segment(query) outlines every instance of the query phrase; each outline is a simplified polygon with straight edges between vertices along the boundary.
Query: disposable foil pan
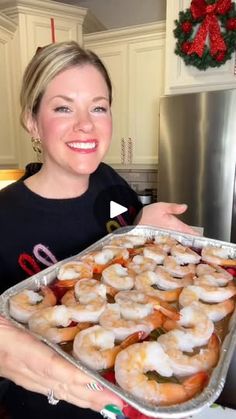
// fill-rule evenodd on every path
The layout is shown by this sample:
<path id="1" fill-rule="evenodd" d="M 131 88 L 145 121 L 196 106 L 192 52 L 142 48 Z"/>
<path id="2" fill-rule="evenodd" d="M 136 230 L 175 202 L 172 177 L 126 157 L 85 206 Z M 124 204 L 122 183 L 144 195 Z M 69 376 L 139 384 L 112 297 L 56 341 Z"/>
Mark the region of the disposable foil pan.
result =
<path id="1" fill-rule="evenodd" d="M 9 313 L 9 298 L 14 294 L 26 288 L 37 291 L 41 286 L 50 284 L 57 276 L 60 266 L 64 263 L 71 260 L 78 259 L 86 253 L 99 249 L 110 241 L 114 237 L 132 234 L 144 236 L 151 239 L 159 235 L 169 236 L 174 238 L 184 245 L 196 248 L 202 248 L 208 245 L 216 246 L 226 248 L 230 257 L 236 260 L 236 244 L 232 244 L 204 237 L 196 236 L 148 226 L 128 226 L 121 228 L 106 236 L 78 254 L 64 260 L 40 272 L 10 288 L 0 296 L 0 313 L 5 317 L 9 319 L 20 328 L 24 329 L 38 338 L 52 348 L 71 363 L 119 396 L 129 404 L 147 416 L 155 418 L 185 418 L 199 413 L 203 408 L 211 405 L 218 397 L 223 389 L 226 378 L 227 371 L 236 345 L 236 311 L 232 314 L 228 328 L 228 332 L 224 339 L 221 349 L 221 355 L 217 365 L 212 372 L 208 385 L 200 394 L 186 402 L 179 404 L 164 407 L 160 406 L 156 406 L 146 402 L 141 401 L 126 392 L 117 385 L 110 383 L 97 372 L 87 367 L 67 353 L 58 345 L 53 343 L 42 337 L 29 331 L 25 326 L 12 319 Z"/>

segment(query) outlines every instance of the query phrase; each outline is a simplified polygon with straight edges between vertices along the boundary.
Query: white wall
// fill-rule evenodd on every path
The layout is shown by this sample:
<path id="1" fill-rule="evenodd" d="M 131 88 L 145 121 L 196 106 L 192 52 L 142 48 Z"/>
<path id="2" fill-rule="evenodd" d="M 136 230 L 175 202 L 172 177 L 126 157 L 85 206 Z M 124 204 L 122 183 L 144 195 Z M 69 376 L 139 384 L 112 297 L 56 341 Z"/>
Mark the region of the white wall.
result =
<path id="1" fill-rule="evenodd" d="M 159 20 L 164 20 L 166 16 L 166 0 L 54 0 L 65 3 L 78 5 L 79 6 L 88 8 L 98 19 L 102 23 L 109 29 L 152 22 Z"/>

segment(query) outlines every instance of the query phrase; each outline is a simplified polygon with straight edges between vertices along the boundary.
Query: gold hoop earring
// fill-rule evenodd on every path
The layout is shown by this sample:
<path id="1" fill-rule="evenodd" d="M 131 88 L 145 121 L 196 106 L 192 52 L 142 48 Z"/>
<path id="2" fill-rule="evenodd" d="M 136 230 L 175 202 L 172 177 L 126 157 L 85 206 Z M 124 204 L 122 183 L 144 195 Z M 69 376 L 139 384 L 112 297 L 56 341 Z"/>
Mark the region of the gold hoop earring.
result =
<path id="1" fill-rule="evenodd" d="M 34 138 L 32 137 L 31 139 L 32 147 L 35 153 L 36 153 L 37 159 L 38 162 L 42 162 L 42 144 L 40 138 Z"/>

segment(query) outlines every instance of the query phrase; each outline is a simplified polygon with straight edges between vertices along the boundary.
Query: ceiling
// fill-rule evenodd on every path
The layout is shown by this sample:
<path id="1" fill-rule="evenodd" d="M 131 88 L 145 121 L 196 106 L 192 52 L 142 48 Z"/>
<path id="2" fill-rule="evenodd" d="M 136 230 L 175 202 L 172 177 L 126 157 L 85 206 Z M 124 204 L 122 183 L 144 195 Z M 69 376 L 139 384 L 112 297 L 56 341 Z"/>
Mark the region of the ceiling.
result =
<path id="1" fill-rule="evenodd" d="M 164 20 L 166 16 L 166 0 L 55 0 L 55 1 L 79 6 L 88 8 L 93 15 L 108 29 L 116 28 L 134 25 L 149 23 L 160 20 Z"/>

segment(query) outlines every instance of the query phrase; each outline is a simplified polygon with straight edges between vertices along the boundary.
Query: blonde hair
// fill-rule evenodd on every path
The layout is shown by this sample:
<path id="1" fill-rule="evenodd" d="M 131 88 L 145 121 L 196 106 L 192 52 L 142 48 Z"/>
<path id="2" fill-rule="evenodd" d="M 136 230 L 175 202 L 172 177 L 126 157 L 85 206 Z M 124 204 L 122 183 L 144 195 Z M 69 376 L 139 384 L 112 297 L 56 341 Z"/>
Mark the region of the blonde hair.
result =
<path id="1" fill-rule="evenodd" d="M 21 123 L 27 131 L 26 121 L 29 114 L 35 116 L 38 111 L 42 97 L 50 81 L 63 71 L 74 66 L 81 66 L 87 64 L 93 65 L 102 75 L 107 85 L 109 93 L 109 102 L 112 103 L 112 87 L 109 75 L 104 65 L 98 56 L 90 50 L 86 50 L 80 47 L 78 43 L 74 41 L 70 41 L 66 42 L 54 43 L 39 49 L 33 57 L 26 68 L 23 77 L 20 95 L 21 113 L 20 117 Z"/>

